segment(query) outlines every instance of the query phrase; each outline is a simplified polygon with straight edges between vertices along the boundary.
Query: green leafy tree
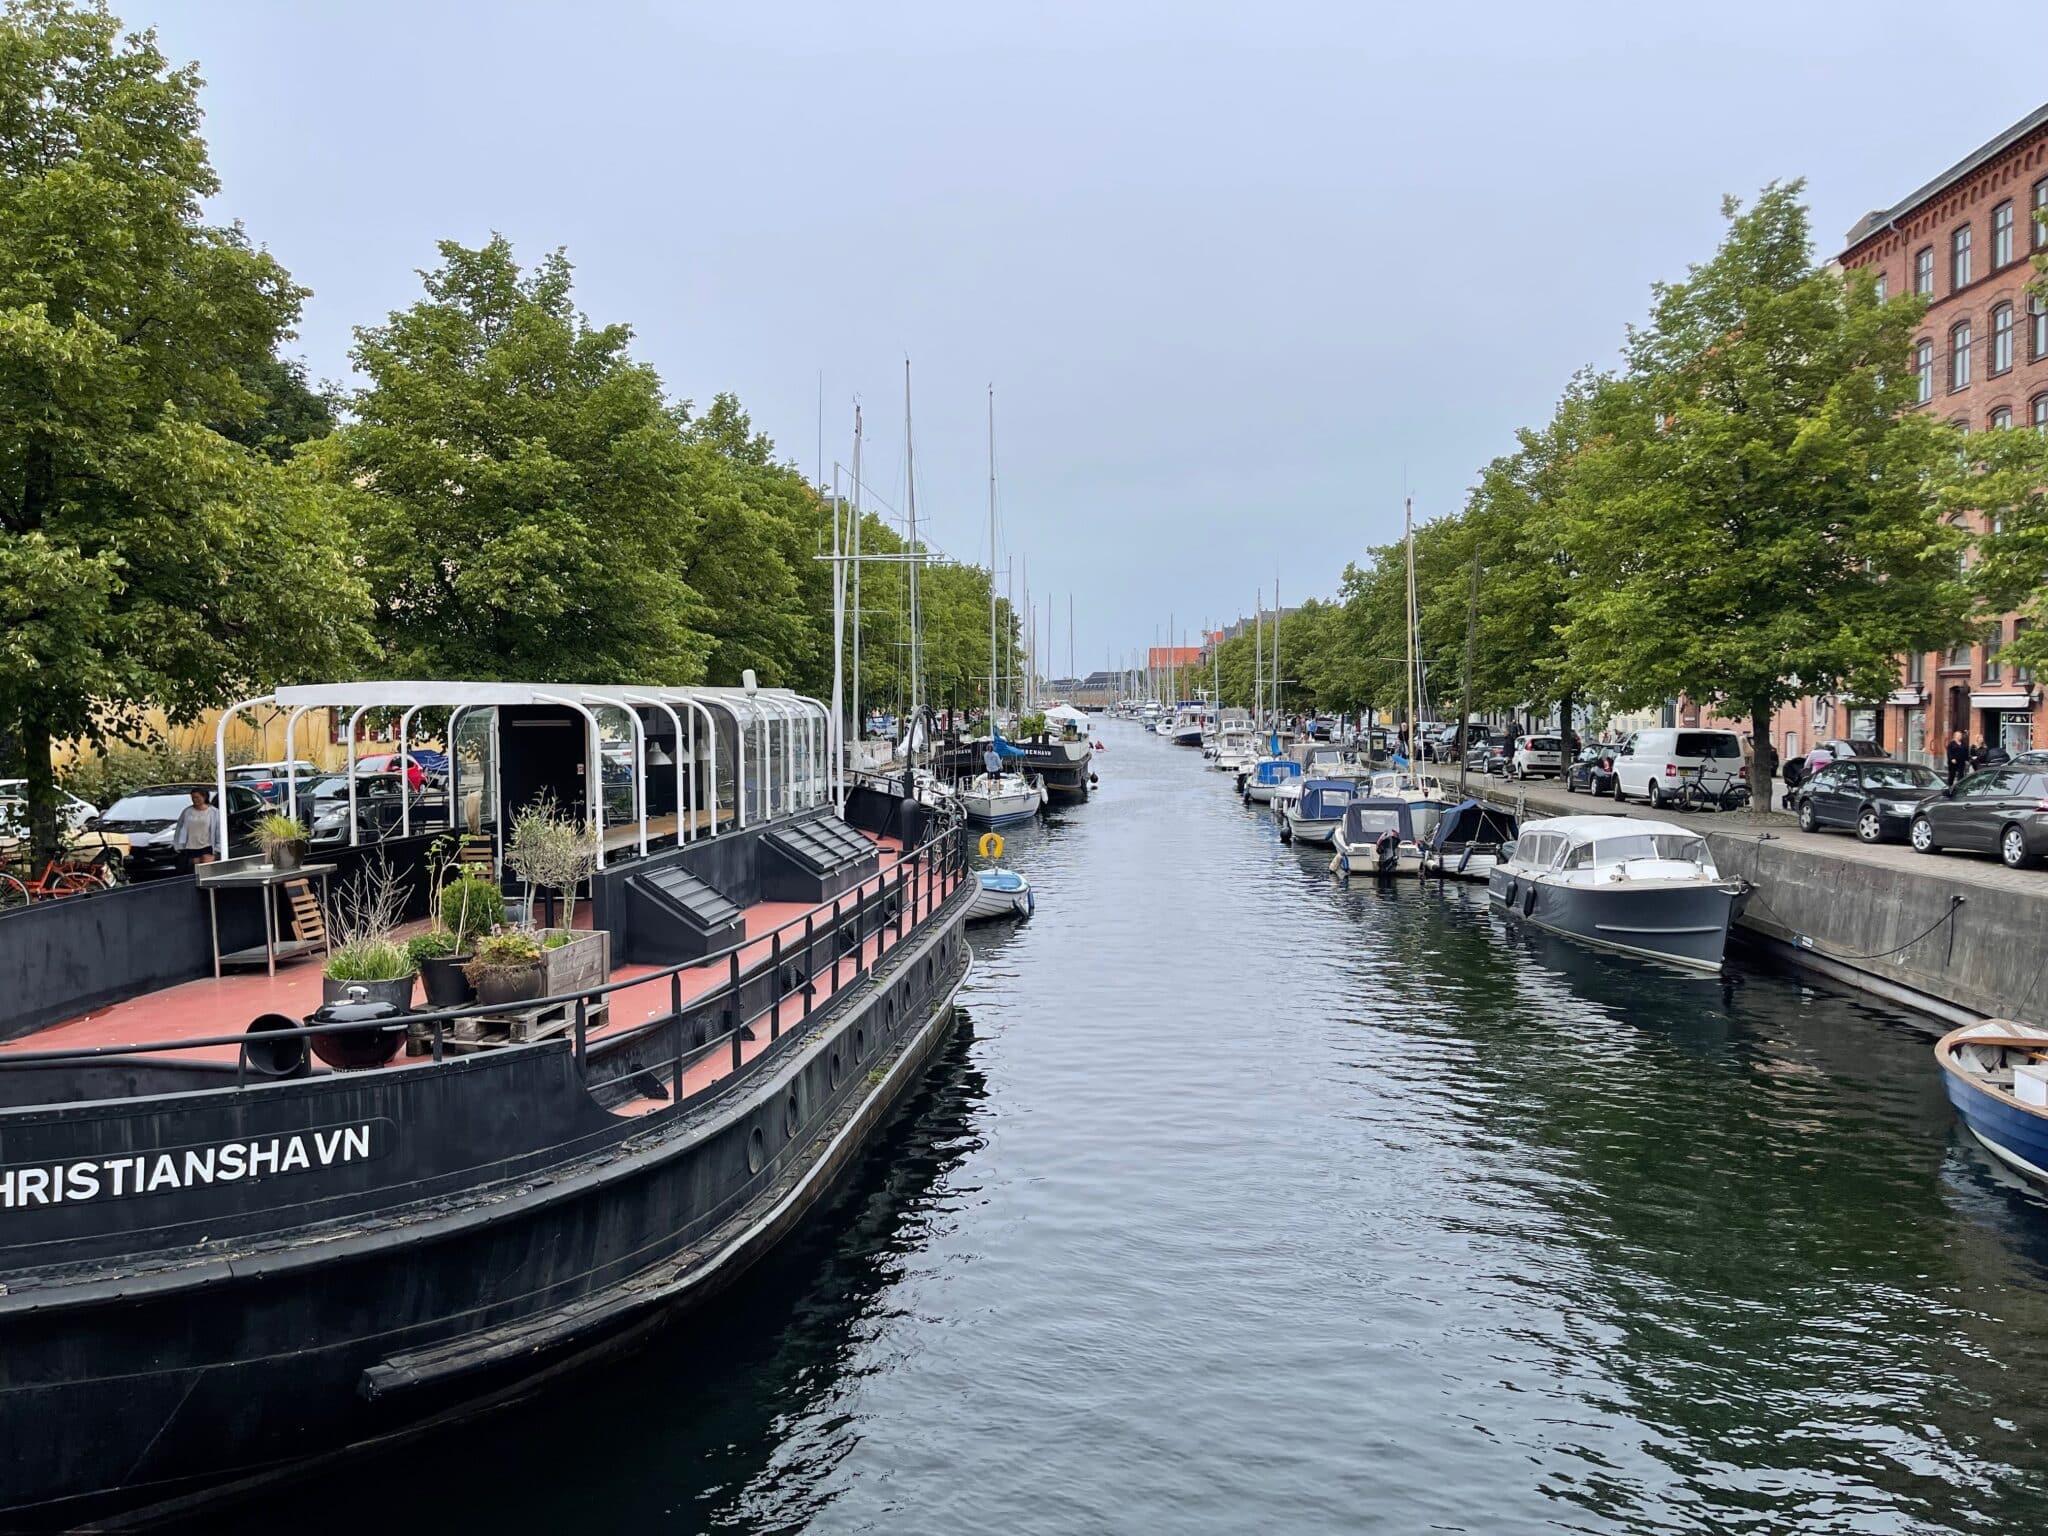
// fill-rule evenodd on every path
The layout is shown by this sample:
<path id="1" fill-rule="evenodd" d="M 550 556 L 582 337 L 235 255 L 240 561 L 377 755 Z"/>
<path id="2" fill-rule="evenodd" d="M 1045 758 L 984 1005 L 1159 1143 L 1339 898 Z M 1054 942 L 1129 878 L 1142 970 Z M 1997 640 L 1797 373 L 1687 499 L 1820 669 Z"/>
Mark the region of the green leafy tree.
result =
<path id="1" fill-rule="evenodd" d="M 426 296 L 382 325 L 358 329 L 354 360 L 369 382 L 351 401 L 355 419 L 309 450 L 351 494 L 388 663 L 402 674 L 682 684 L 699 680 L 717 643 L 703 628 L 707 607 L 685 576 L 705 531 L 736 564 L 760 535 L 747 497 L 721 452 L 684 437 L 684 408 L 670 405 L 653 370 L 627 356 L 628 327 L 592 325 L 573 308 L 571 265 L 559 251 L 523 273 L 502 236 L 477 249 L 442 241 L 439 266 L 424 275 Z M 730 597 L 747 595 L 734 575 Z"/>
<path id="2" fill-rule="evenodd" d="M 0 13 L 0 582 L 0 708 L 27 774 L 35 846 L 46 854 L 58 843 L 50 746 L 60 738 L 134 735 L 154 707 L 179 720 L 253 687 L 338 667 L 360 644 L 361 585 L 348 569 L 335 497 L 314 479 L 231 438 L 260 422 L 269 399 L 249 382 L 262 376 L 296 319 L 304 292 L 239 230 L 206 224 L 201 205 L 218 187 L 200 135 L 197 71 L 170 68 L 149 32 L 126 35 L 106 9 L 51 0 L 16 0 Z"/>
<path id="3" fill-rule="evenodd" d="M 1761 743 L 1776 705 L 1817 691 L 1876 697 L 1892 684 L 1898 654 L 1948 643 L 1968 628 L 1972 603 L 1959 566 L 1963 533 L 1940 517 L 1936 489 L 1953 468 L 1959 443 L 1953 429 L 1912 408 L 1913 380 L 1905 359 L 1924 309 L 1909 295 L 1880 303 L 1868 273 L 1842 274 L 1814 266 L 1798 183 L 1770 187 L 1748 208 L 1727 204 L 1728 230 L 1719 251 L 1680 282 L 1659 287 L 1650 324 L 1631 338 L 1627 374 L 1600 391 L 1568 471 L 1558 518 L 1558 540 L 1576 574 L 1563 626 L 1566 669 L 1615 704 L 1644 704 L 1679 693 L 1747 715 Z"/>

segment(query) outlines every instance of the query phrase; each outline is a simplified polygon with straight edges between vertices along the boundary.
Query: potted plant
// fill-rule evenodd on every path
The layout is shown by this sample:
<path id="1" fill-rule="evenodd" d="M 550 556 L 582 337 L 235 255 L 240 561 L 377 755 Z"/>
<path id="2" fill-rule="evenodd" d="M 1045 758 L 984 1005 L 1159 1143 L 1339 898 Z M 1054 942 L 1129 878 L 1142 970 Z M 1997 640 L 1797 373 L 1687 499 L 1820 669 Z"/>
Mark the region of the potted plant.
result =
<path id="1" fill-rule="evenodd" d="M 506 917 L 503 897 L 494 884 L 476 875 L 459 875 L 436 891 L 433 914 L 434 928 L 408 941 L 408 948 L 418 963 L 428 1003 L 437 1008 L 460 1007 L 476 1000 L 476 995 L 463 967 L 473 958 L 477 937 L 503 926 Z"/>
<path id="2" fill-rule="evenodd" d="M 527 930 L 513 929 L 488 935 L 477 941 L 474 958 L 463 968 L 481 1003 L 502 1004 L 528 1001 L 543 995 L 542 945 L 540 939 Z"/>
<path id="3" fill-rule="evenodd" d="M 350 987 L 363 987 L 372 1001 L 384 1001 L 403 1011 L 410 1009 L 417 964 L 405 945 L 394 936 L 404 910 L 404 889 L 387 861 L 365 866 L 340 886 L 324 917 L 332 943 L 323 972 L 324 1001 L 331 1004 L 348 1000 Z"/>
<path id="4" fill-rule="evenodd" d="M 559 893 L 563 906 L 560 925 L 539 930 L 543 941 L 544 995 L 553 996 L 603 985 L 608 973 L 608 934 L 574 929 L 577 889 L 595 870 L 597 845 L 595 834 L 558 810 L 551 798 L 543 797 L 532 803 L 514 819 L 505 862 L 528 886 L 528 912 L 532 911 L 531 891 L 537 886 Z"/>
<path id="5" fill-rule="evenodd" d="M 363 988 L 369 1001 L 387 1002 L 402 1012 L 410 1009 L 417 966 L 405 944 L 389 937 L 350 940 L 333 946 L 323 972 L 325 1001 L 332 1003 L 349 1000 L 350 988 Z"/>
<path id="6" fill-rule="evenodd" d="M 255 828 L 255 839 L 266 862 L 277 870 L 297 870 L 300 866 L 307 850 L 308 831 L 296 816 L 273 813 L 262 818 Z"/>

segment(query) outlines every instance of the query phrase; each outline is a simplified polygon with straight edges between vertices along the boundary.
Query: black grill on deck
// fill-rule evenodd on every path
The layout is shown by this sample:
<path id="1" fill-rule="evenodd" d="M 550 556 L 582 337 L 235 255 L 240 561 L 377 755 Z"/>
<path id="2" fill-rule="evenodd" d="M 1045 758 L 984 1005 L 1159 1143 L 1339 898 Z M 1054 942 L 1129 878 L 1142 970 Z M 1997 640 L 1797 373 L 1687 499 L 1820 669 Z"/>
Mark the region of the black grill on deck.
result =
<path id="1" fill-rule="evenodd" d="M 762 838 L 759 874 L 763 899 L 814 904 L 832 900 L 879 871 L 879 857 L 875 843 L 833 815 L 823 815 L 774 829 Z"/>
<path id="2" fill-rule="evenodd" d="M 737 943 L 744 935 L 744 920 L 740 908 L 711 885 L 678 864 L 633 875 L 626 882 L 634 960 L 658 965 L 699 958 Z"/>

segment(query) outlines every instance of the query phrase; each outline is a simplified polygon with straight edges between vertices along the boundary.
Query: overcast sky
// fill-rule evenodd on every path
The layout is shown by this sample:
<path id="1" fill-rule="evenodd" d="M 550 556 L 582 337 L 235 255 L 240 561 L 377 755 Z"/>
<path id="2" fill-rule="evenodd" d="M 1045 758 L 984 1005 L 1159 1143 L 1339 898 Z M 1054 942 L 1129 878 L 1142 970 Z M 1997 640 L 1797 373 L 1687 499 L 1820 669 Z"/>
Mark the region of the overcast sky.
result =
<path id="1" fill-rule="evenodd" d="M 1284 601 L 1334 592 L 1344 562 L 1399 534 L 1404 491 L 1424 519 L 1456 509 L 1481 465 L 1545 415 L 1574 367 L 1611 363 L 1651 284 L 1712 251 L 1721 196 L 1804 175 L 1824 255 L 1863 211 L 1890 203 L 2041 103 L 2038 48 L 1944 42 L 1940 7 L 1473 3 L 1452 7 L 1042 0 L 1038 3 L 447 4 L 427 0 L 114 0 L 130 25 L 155 25 L 168 55 L 202 64 L 207 134 L 225 187 L 217 203 L 314 290 L 298 344 L 317 377 L 346 378 L 352 329 L 414 300 L 437 238 L 477 243 L 502 230 L 525 259 L 566 246 L 592 319 L 627 322 L 674 394 L 701 402 L 732 389 L 787 457 L 813 472 L 823 372 L 826 468 L 849 457 L 852 401 L 866 406 L 869 484 L 901 506 L 903 357 L 913 359 L 919 506 L 938 545 L 959 559 L 986 559 L 985 386 L 996 384 L 1005 553 L 1028 559 L 1034 597 L 1074 595 L 1079 666 L 1135 652 L 1161 630 L 1239 614 L 1278 577 Z"/>

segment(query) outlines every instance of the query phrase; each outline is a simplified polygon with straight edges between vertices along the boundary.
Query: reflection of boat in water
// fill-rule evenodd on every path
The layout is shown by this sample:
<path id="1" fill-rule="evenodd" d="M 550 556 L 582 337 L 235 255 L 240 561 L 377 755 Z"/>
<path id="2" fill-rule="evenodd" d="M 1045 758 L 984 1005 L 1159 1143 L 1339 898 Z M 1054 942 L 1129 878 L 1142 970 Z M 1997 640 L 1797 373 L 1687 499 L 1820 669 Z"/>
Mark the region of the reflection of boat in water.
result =
<path id="1" fill-rule="evenodd" d="M 1709 970 L 1720 969 L 1729 928 L 1748 889 L 1741 881 L 1721 878 L 1703 837 L 1670 823 L 1618 816 L 1569 816 L 1527 822 L 1489 877 L 1490 900 L 1512 915 L 1586 943 Z"/>
<path id="2" fill-rule="evenodd" d="M 2048 1185 L 2048 1030 L 2013 1021 L 1991 1020 L 1953 1031 L 1938 1041 L 1935 1052 L 1948 1096 L 1968 1132 L 1998 1159 L 2040 1184 Z"/>

